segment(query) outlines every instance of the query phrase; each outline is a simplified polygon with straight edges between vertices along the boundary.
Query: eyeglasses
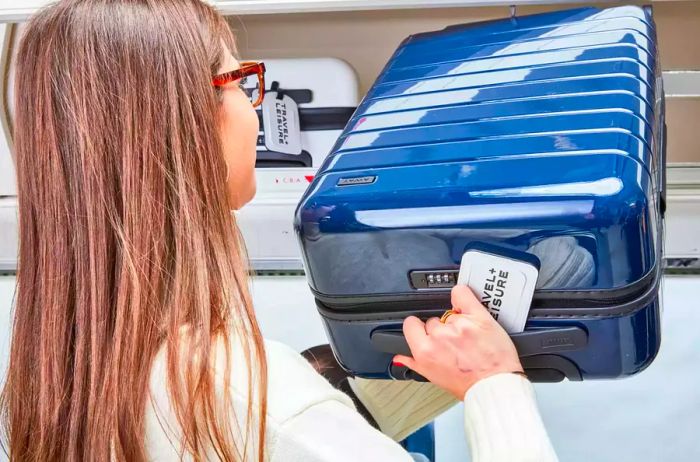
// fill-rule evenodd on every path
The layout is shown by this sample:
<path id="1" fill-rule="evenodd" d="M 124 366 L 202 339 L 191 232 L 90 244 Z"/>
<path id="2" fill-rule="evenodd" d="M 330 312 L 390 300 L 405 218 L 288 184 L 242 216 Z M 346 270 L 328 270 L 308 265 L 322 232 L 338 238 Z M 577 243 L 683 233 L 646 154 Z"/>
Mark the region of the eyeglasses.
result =
<path id="1" fill-rule="evenodd" d="M 229 72 L 217 75 L 213 77 L 213 86 L 220 87 L 240 79 L 239 86 L 249 98 L 253 106 L 256 107 L 262 103 L 264 97 L 265 81 L 264 77 L 265 73 L 265 65 L 261 62 L 242 62 L 240 68 Z"/>

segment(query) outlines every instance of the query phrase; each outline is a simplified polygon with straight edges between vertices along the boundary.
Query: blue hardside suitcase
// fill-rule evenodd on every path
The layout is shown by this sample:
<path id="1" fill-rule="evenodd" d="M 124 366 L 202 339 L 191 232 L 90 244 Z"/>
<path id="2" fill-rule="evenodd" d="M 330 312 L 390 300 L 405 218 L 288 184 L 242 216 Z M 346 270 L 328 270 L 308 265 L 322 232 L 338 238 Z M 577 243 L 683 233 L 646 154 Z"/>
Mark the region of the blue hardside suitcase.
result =
<path id="1" fill-rule="evenodd" d="M 629 376 L 644 369 L 656 356 L 660 340 L 660 289 L 665 191 L 665 133 L 663 93 L 650 10 L 633 6 L 604 9 L 588 8 L 456 26 L 407 38 L 396 51 L 356 111 L 297 208 L 295 226 L 301 244 L 307 276 L 339 364 L 360 377 L 420 378 L 390 363 L 394 353 L 409 353 L 400 328 L 406 315 L 439 316 L 447 307 L 463 253 L 470 248 L 491 248 L 503 253 L 527 252 L 540 263 L 540 273 L 525 332 L 511 335 L 528 374 L 535 381 L 575 380 Z M 544 37 L 557 44 L 537 49 Z"/>
<path id="2" fill-rule="evenodd" d="M 529 60 L 537 59 L 542 64 L 561 61 L 556 59 L 559 54 L 570 60 L 576 58 L 581 61 L 585 59 L 607 58 L 608 49 L 617 49 L 626 56 L 649 60 L 648 48 L 653 50 L 653 39 L 641 32 L 629 30 L 610 31 L 591 33 L 579 36 L 553 37 L 522 42 L 505 46 L 499 42 L 489 46 L 475 45 L 455 50 L 446 50 L 433 52 L 428 60 L 424 57 L 413 54 L 396 57 L 396 67 L 392 67 L 392 71 L 383 78 L 395 80 L 403 73 L 408 73 L 410 69 L 432 67 L 438 72 L 442 69 L 452 70 L 453 63 L 457 63 L 459 69 L 474 66 L 490 69 L 497 65 L 505 67 L 504 63 L 513 62 L 513 67 L 524 67 Z M 487 53 L 484 48 L 490 49 Z"/>
<path id="3" fill-rule="evenodd" d="M 540 38 L 549 36 L 578 35 L 601 30 L 601 24 L 605 24 L 604 30 L 627 28 L 628 20 L 638 20 L 655 32 L 655 27 L 650 10 L 633 6 L 624 6 L 605 9 L 590 7 L 557 11 L 535 15 L 483 22 L 478 25 L 478 29 L 474 27 L 475 23 L 460 24 L 447 27 L 438 33 L 430 32 L 414 34 L 405 39 L 395 56 L 408 53 L 421 48 L 434 51 L 436 43 L 442 46 L 459 46 L 476 43 L 491 43 L 499 40 L 492 40 L 493 36 L 502 37 L 515 44 L 534 38 Z M 463 29 L 469 29 L 469 33 L 465 34 Z M 608 21 L 614 21 L 613 26 Z"/>

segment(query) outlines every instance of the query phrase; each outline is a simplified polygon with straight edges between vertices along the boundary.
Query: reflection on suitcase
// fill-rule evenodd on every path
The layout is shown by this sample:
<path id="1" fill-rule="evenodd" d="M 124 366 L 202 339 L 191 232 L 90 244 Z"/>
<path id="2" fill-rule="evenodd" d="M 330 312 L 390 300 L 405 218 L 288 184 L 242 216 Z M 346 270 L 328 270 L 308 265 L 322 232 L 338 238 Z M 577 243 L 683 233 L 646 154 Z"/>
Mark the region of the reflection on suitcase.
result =
<path id="1" fill-rule="evenodd" d="M 512 336 L 528 374 L 536 382 L 620 377 L 635 374 L 650 364 L 658 350 L 664 198 L 665 134 L 663 91 L 656 49 L 656 33 L 649 11 L 635 6 L 604 9 L 587 8 L 450 27 L 445 30 L 411 36 L 402 43 L 354 114 L 297 209 L 295 225 L 304 256 L 308 278 L 336 356 L 343 367 L 363 377 L 416 378 L 390 365 L 393 354 L 407 352 L 400 325 L 407 315 L 438 316 L 449 306 L 449 290 L 456 280 L 462 255 L 468 249 L 486 245 L 507 252 L 527 252 L 539 261 L 540 273 L 525 332 Z"/>

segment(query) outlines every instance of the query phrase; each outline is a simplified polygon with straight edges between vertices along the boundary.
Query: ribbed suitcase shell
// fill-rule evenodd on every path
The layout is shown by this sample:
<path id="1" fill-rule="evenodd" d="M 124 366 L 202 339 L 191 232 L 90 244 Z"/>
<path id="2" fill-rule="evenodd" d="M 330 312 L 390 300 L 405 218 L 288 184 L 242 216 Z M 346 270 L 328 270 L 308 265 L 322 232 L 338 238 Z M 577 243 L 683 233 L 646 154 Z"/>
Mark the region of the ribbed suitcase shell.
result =
<path id="1" fill-rule="evenodd" d="M 436 316 L 449 306 L 449 287 L 427 287 L 423 273 L 456 274 L 464 250 L 482 245 L 507 253 L 527 251 L 539 258 L 541 273 L 525 332 L 512 336 L 531 378 L 544 381 L 627 376 L 649 365 L 659 345 L 659 287 L 663 225 L 665 142 L 663 94 L 655 42 L 656 36 L 650 12 L 637 6 L 605 9 L 588 8 L 459 26 L 408 37 L 396 51 L 356 111 L 298 207 L 295 226 L 300 239 L 308 278 L 336 355 L 343 366 L 360 376 L 412 378 L 389 364 L 394 353 L 407 351 L 400 324 L 407 315 Z"/>

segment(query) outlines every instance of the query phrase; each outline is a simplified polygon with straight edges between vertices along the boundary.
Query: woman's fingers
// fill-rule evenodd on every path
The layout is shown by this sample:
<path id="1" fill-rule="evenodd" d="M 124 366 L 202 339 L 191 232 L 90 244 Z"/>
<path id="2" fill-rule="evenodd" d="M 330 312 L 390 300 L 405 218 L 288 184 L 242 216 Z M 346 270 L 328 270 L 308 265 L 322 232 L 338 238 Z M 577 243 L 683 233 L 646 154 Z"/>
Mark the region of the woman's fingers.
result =
<path id="1" fill-rule="evenodd" d="M 425 330 L 428 335 L 432 335 L 434 333 L 435 329 L 440 327 L 442 324 L 440 321 L 440 319 L 436 317 L 432 317 L 427 320 L 425 324 Z"/>
<path id="2" fill-rule="evenodd" d="M 403 327 L 403 331 L 409 345 L 416 344 L 423 342 L 427 340 L 427 334 L 426 330 L 425 325 L 420 319 L 414 316 L 409 316 L 404 320 Z"/>
<path id="3" fill-rule="evenodd" d="M 442 324 L 437 317 L 430 318 L 426 323 L 414 316 L 406 318 L 403 325 L 403 331 L 410 350 L 410 355 L 398 355 L 394 357 L 394 364 L 402 365 L 412 370 L 461 399 L 469 388 L 480 380 L 499 373 L 521 371 L 522 367 L 515 348 L 508 335 L 467 287 L 457 285 L 452 292 L 452 300 L 456 309 Z"/>
<path id="4" fill-rule="evenodd" d="M 428 355 L 431 350 L 431 343 L 432 343 L 426 330 L 426 325 L 421 320 L 414 316 L 410 316 L 404 320 L 403 329 L 404 334 L 413 358 L 420 361 Z"/>
<path id="5" fill-rule="evenodd" d="M 479 305 L 480 307 L 480 302 L 469 287 L 465 285 L 457 285 L 452 288 L 451 295 L 451 302 L 454 307 L 459 309 L 464 314 L 468 314 L 475 309 Z"/>
<path id="6" fill-rule="evenodd" d="M 460 313 L 480 318 L 491 315 L 481 303 L 469 287 L 462 285 L 457 285 L 452 289 L 451 296 L 451 301 L 454 308 L 459 309 Z"/>

